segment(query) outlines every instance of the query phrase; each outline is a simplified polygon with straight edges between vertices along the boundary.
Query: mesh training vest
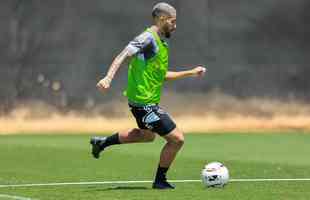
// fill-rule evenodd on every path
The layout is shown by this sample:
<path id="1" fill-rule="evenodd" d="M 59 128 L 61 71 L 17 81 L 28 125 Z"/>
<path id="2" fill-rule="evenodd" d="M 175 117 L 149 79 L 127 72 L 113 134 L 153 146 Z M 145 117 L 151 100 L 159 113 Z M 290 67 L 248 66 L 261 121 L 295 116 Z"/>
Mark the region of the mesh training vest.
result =
<path id="1" fill-rule="evenodd" d="M 142 55 L 137 54 L 130 60 L 128 72 L 128 83 L 127 88 L 124 92 L 124 95 L 127 96 L 129 102 L 136 103 L 144 105 L 151 104 L 156 104 L 160 102 L 162 88 L 168 68 L 168 53 L 169 51 L 167 43 L 161 40 L 157 33 L 152 31 L 151 29 L 147 29 L 146 31 L 150 32 L 154 38 L 157 46 L 158 50 L 154 56 L 146 60 Z"/>

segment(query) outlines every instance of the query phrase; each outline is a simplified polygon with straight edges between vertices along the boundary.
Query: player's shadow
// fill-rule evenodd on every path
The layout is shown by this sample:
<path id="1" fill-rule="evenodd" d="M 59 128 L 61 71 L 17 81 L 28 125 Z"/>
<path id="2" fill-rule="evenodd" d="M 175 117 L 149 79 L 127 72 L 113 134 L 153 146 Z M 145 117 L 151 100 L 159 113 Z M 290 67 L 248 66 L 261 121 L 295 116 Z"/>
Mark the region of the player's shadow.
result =
<path id="1" fill-rule="evenodd" d="M 111 187 L 103 189 L 104 190 L 108 191 L 111 190 L 145 190 L 149 189 L 149 188 L 141 186 L 118 186 L 114 187 Z"/>
<path id="2" fill-rule="evenodd" d="M 150 188 L 142 186 L 114 186 L 116 187 L 100 188 L 96 187 L 92 188 L 88 188 L 89 190 L 96 191 L 106 191 L 121 190 L 146 190 L 150 189 Z"/>

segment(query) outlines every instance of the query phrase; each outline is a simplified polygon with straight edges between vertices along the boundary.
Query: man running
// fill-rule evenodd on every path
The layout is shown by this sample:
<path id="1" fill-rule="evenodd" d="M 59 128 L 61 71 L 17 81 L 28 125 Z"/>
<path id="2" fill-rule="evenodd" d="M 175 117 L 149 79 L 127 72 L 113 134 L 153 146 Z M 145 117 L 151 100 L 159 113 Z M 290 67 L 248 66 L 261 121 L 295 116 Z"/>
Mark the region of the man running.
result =
<path id="1" fill-rule="evenodd" d="M 187 77 L 194 77 L 203 76 L 206 70 L 203 66 L 198 66 L 190 70 L 176 72 L 168 71 L 168 55 L 169 51 L 167 42 L 164 39 L 170 38 L 171 34 L 176 28 L 176 9 L 167 3 L 159 3 L 154 6 L 152 11 L 153 25 L 147 29 L 128 44 L 120 54 L 113 61 L 105 77 L 97 83 L 97 87 L 100 91 L 104 92 L 109 89 L 114 76 L 121 65 L 125 60 L 129 60 L 128 79 L 128 84 L 124 95 L 127 96 L 130 109 L 137 122 L 139 128 L 135 128 L 125 131 L 116 133 L 108 137 L 92 137 L 90 142 L 92 146 L 92 153 L 94 157 L 98 159 L 101 152 L 106 148 L 112 145 L 143 142 L 152 142 L 157 134 L 165 139 L 166 143 L 161 152 L 159 163 L 154 182 L 152 187 L 155 189 L 174 189 L 174 186 L 169 183 L 166 178 L 166 174 L 177 153 L 184 144 L 184 137 L 182 131 L 179 130 L 174 122 L 168 114 L 159 105 L 163 83 L 167 80 L 174 80 Z"/>

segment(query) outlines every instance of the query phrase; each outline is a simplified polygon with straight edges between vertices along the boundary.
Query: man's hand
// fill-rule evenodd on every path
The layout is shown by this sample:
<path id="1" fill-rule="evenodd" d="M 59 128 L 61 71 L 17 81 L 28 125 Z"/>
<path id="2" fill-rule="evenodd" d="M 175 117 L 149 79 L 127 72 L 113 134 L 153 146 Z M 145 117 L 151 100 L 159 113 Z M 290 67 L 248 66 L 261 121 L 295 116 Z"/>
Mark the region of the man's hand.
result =
<path id="1" fill-rule="evenodd" d="M 96 86 L 98 89 L 99 90 L 102 92 L 103 92 L 107 91 L 110 87 L 110 86 L 112 79 L 110 77 L 106 76 L 106 77 L 102 79 L 98 82 Z"/>
<path id="2" fill-rule="evenodd" d="M 207 70 L 205 67 L 201 66 L 199 66 L 195 67 L 195 68 L 191 70 L 194 77 L 202 77 L 205 73 Z"/>

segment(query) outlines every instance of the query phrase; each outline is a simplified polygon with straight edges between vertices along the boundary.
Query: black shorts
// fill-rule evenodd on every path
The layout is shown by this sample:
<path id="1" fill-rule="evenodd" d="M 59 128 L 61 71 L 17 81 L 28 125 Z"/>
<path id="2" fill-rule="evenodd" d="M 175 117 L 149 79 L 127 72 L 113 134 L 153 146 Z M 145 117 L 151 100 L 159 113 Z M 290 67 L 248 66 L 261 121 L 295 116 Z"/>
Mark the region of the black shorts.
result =
<path id="1" fill-rule="evenodd" d="M 157 133 L 161 136 L 164 136 L 168 134 L 177 127 L 176 126 L 176 125 L 167 112 L 166 112 L 161 108 L 157 105 L 139 106 L 134 106 L 130 104 L 129 105 L 130 109 L 136 120 L 137 124 L 140 129 L 147 129 Z"/>

